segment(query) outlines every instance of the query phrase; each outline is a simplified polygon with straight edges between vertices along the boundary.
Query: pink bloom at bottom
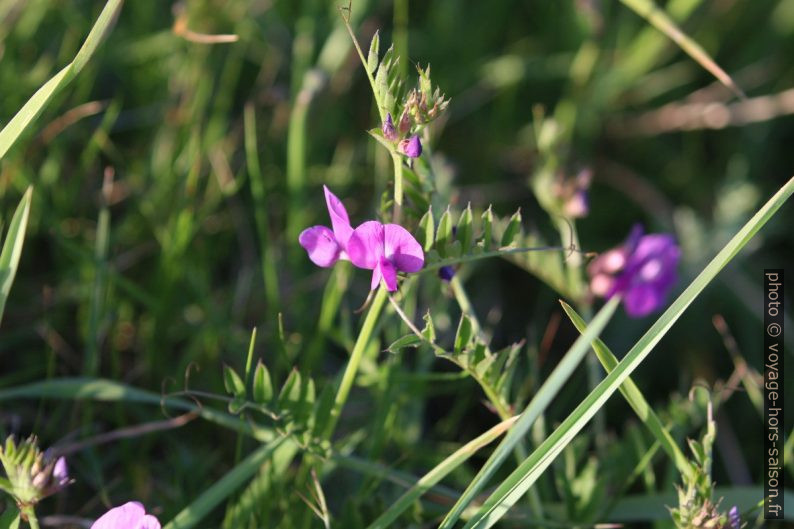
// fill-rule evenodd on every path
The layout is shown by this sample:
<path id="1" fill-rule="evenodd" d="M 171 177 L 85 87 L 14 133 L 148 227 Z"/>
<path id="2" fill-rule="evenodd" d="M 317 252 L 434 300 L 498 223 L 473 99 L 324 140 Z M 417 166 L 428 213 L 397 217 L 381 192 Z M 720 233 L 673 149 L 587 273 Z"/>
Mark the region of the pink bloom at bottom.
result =
<path id="1" fill-rule="evenodd" d="M 142 503 L 131 501 L 121 506 L 117 507 L 111 509 L 94 522 L 90 529 L 161 529 L 161 525 L 157 518 L 149 514 L 146 514 Z"/>
<path id="2" fill-rule="evenodd" d="M 424 266 L 424 255 L 422 247 L 406 229 L 396 224 L 383 224 L 377 221 L 367 221 L 356 228 L 351 235 L 347 245 L 347 252 L 351 262 L 357 267 L 373 270 L 371 285 L 372 290 L 376 289 L 382 280 L 389 291 L 395 291 L 397 287 L 396 271 L 417 272 Z"/>

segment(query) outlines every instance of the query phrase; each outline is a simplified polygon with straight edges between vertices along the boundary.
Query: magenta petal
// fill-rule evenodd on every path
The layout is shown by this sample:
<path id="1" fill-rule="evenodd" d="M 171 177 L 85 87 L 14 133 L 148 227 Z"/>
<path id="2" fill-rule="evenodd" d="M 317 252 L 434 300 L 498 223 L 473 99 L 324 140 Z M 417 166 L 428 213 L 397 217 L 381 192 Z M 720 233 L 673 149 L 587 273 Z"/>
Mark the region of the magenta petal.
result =
<path id="1" fill-rule="evenodd" d="M 384 226 L 384 256 L 391 261 L 397 269 L 406 272 L 417 272 L 422 269 L 424 262 L 424 255 L 422 247 L 418 242 L 406 229 L 399 225 L 395 224 L 388 224 Z"/>
<path id="2" fill-rule="evenodd" d="M 65 458 L 62 456 L 57 459 L 57 460 L 54 466 L 52 475 L 55 480 L 58 484 L 64 484 L 69 481 L 68 468 Z"/>
<path id="3" fill-rule="evenodd" d="M 381 258 L 384 254 L 384 226 L 380 222 L 374 221 L 368 221 L 363 223 L 354 230 L 347 244 L 347 253 L 352 263 L 359 268 L 371 269 L 375 269 Z"/>
<path id="4" fill-rule="evenodd" d="M 138 502 L 131 501 L 121 506 L 117 507 L 111 509 L 93 523 L 90 529 L 120 529 L 125 528 L 136 529 L 140 528 L 139 524 L 146 514 L 143 505 Z M 158 525 L 152 527 L 159 528 L 159 522 Z"/>
<path id="5" fill-rule="evenodd" d="M 312 262 L 321 267 L 331 267 L 339 258 L 340 248 L 332 230 L 324 226 L 313 226 L 303 231 L 299 237 L 299 243 L 307 252 Z"/>
<path id="6" fill-rule="evenodd" d="M 325 186 L 323 186 L 328 210 L 332 224 L 334 236 L 343 250 L 346 249 L 347 243 L 353 230 L 350 224 L 349 218 L 343 203 Z"/>
<path id="7" fill-rule="evenodd" d="M 660 291 L 654 285 L 646 284 L 640 284 L 632 287 L 627 290 L 623 301 L 626 312 L 629 316 L 636 317 L 642 317 L 654 311 L 660 307 L 664 301 L 665 293 Z"/>
<path id="8" fill-rule="evenodd" d="M 387 287 L 388 291 L 392 292 L 397 290 L 397 285 L 396 270 L 393 264 L 389 260 L 384 257 L 380 261 L 378 268 L 381 276 Z"/>
<path id="9" fill-rule="evenodd" d="M 139 522 L 135 529 L 161 529 L 161 525 L 158 519 L 151 515 L 145 515 Z"/>

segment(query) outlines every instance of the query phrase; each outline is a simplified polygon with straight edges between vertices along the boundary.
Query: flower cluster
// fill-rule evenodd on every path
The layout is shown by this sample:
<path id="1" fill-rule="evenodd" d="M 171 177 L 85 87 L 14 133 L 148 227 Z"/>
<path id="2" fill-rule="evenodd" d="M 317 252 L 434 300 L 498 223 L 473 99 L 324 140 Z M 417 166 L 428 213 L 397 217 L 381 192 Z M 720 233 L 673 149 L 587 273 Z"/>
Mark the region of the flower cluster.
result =
<path id="1" fill-rule="evenodd" d="M 622 296 L 626 312 L 633 317 L 642 317 L 658 309 L 664 302 L 677 277 L 676 268 L 680 259 L 680 249 L 670 234 L 657 234 L 643 235 L 642 226 L 635 225 L 623 245 L 605 252 L 590 263 L 587 270 L 590 277 L 590 289 L 593 294 L 607 299 L 617 295 Z"/>
<path id="2" fill-rule="evenodd" d="M 383 224 L 378 221 L 366 221 L 353 230 L 344 204 L 324 185 L 325 196 L 332 227 L 320 226 L 313 226 L 304 230 L 299 237 L 299 243 L 306 250 L 311 261 L 321 267 L 330 267 L 339 260 L 348 260 L 357 267 L 372 270 L 371 289 L 376 289 L 382 280 L 389 291 L 395 291 L 397 287 L 397 270 L 409 273 L 420 271 L 424 265 L 424 255 L 422 247 L 406 229 L 397 224 Z"/>
<path id="3" fill-rule="evenodd" d="M 0 461 L 6 474 L 7 479 L 0 479 L 0 489 L 6 490 L 20 506 L 33 506 L 41 500 L 59 491 L 72 482 L 68 474 L 68 468 L 64 457 L 55 458 L 50 451 L 41 452 L 38 447 L 37 439 L 34 435 L 18 443 L 14 440 L 13 436 L 9 436 L 4 445 L 0 447 Z"/>

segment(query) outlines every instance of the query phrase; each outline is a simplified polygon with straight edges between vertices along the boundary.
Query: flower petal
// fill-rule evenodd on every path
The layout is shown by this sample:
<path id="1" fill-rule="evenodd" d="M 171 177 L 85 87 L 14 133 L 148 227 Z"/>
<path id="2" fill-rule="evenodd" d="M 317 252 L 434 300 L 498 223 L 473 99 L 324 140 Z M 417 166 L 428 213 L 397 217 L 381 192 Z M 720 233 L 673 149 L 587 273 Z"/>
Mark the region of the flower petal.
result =
<path id="1" fill-rule="evenodd" d="M 91 529 L 113 529 L 132 528 L 137 529 L 141 520 L 145 517 L 145 511 L 143 506 L 140 502 L 130 501 L 123 505 L 109 510 L 92 524 Z"/>
<path id="2" fill-rule="evenodd" d="M 381 276 L 386 285 L 388 291 L 392 292 L 397 290 L 396 270 L 393 264 L 387 259 L 384 256 L 380 261 L 375 272 L 373 272 L 373 277 L 377 272 Z M 376 283 L 375 287 L 370 286 L 373 290 L 377 285 Z"/>
<path id="3" fill-rule="evenodd" d="M 664 302 L 666 296 L 666 292 L 661 291 L 651 284 L 638 284 L 632 286 L 626 291 L 623 302 L 627 315 L 634 317 L 642 317 L 658 309 Z"/>
<path id="4" fill-rule="evenodd" d="M 375 269 L 384 253 L 384 225 L 377 221 L 368 221 L 363 223 L 354 230 L 347 244 L 347 253 L 352 263 L 359 268 L 371 269 Z"/>
<path id="5" fill-rule="evenodd" d="M 55 481 L 59 484 L 64 484 L 69 481 L 68 468 L 65 458 L 62 456 L 57 459 L 57 460 L 54 466 L 52 474 Z"/>
<path id="6" fill-rule="evenodd" d="M 139 522 L 135 529 L 161 529 L 161 525 L 158 519 L 151 515 L 145 515 Z"/>
<path id="7" fill-rule="evenodd" d="M 321 267 L 330 267 L 339 259 L 340 247 L 332 230 L 324 226 L 313 226 L 303 231 L 299 237 L 299 242 L 303 248 L 307 251 L 308 255 L 312 262 Z"/>
<path id="8" fill-rule="evenodd" d="M 417 272 L 422 269 L 424 262 L 424 255 L 422 247 L 418 242 L 406 229 L 399 225 L 395 224 L 386 224 L 384 228 L 384 251 L 385 257 L 391 261 L 397 269 L 406 272 Z"/>
<path id="9" fill-rule="evenodd" d="M 323 186 L 327 206 L 332 225 L 333 231 L 337 241 L 343 250 L 346 249 L 347 243 L 353 230 L 351 226 L 347 212 L 341 200 L 337 197 L 325 186 Z"/>

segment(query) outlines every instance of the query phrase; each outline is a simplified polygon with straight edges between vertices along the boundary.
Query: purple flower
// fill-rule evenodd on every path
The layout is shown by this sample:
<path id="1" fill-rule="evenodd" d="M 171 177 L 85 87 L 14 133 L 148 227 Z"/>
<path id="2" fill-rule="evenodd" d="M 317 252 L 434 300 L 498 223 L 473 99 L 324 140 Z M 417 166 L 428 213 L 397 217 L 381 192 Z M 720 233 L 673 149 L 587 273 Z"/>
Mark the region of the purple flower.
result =
<path id="1" fill-rule="evenodd" d="M 418 136 L 414 135 L 409 138 L 402 140 L 399 144 L 399 150 L 404 154 L 410 158 L 416 158 L 420 156 L 422 152 L 422 146 Z"/>
<path id="2" fill-rule="evenodd" d="M 56 486 L 62 487 L 69 484 L 70 480 L 68 472 L 68 467 L 65 459 L 62 455 L 61 457 L 59 457 L 55 463 L 52 474 Z"/>
<path id="3" fill-rule="evenodd" d="M 670 234 L 657 234 L 643 235 L 642 226 L 635 225 L 625 243 L 620 247 L 607 251 L 594 260 L 588 267 L 590 278 L 590 288 L 593 294 L 607 298 L 617 295 L 622 295 L 625 310 L 631 317 L 642 317 L 656 310 L 664 303 L 668 293 L 677 279 L 676 268 L 680 259 L 680 249 Z"/>
<path id="4" fill-rule="evenodd" d="M 299 235 L 299 243 L 307 252 L 312 262 L 321 267 L 330 267 L 339 259 L 348 259 L 347 248 L 348 241 L 353 231 L 345 208 L 341 201 L 325 186 L 323 186 L 329 214 L 333 230 L 325 226 L 314 226 L 306 229 Z"/>
<path id="5" fill-rule="evenodd" d="M 142 503 L 131 501 L 121 506 L 112 508 L 92 524 L 91 529 L 161 529 L 161 525 L 157 518 L 149 514 L 146 514 Z"/>
<path id="6" fill-rule="evenodd" d="M 742 525 L 740 516 L 738 510 L 737 506 L 734 505 L 729 511 L 728 516 L 730 529 L 741 529 Z"/>
<path id="7" fill-rule="evenodd" d="M 350 237 L 347 246 L 347 252 L 352 263 L 357 267 L 373 270 L 371 285 L 371 289 L 375 290 L 383 279 L 389 291 L 395 291 L 397 287 L 396 271 L 415 272 L 421 270 L 424 264 L 424 256 L 422 247 L 406 229 L 396 224 L 383 224 L 377 221 L 367 221 L 356 228 Z"/>
<path id="8" fill-rule="evenodd" d="M 387 113 L 386 119 L 382 125 L 382 131 L 383 135 L 387 140 L 392 141 L 396 141 L 398 137 L 398 134 L 393 123 L 391 114 Z"/>

